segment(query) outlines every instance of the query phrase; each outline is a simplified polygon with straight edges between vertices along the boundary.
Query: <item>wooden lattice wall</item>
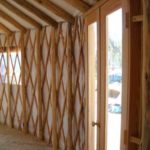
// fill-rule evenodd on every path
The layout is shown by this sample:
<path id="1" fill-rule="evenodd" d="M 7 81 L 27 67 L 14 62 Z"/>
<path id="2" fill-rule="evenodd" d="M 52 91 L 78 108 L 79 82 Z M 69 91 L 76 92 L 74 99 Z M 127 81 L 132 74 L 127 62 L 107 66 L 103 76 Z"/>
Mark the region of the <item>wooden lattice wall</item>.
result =
<path id="1" fill-rule="evenodd" d="M 10 125 L 11 127 L 13 126 L 19 129 L 21 129 L 22 117 L 22 100 L 21 87 L 20 82 L 21 84 L 21 73 L 17 73 L 16 70 L 17 66 L 21 71 L 21 61 L 19 55 L 20 50 L 21 52 L 20 46 L 21 38 L 20 34 L 16 33 L 15 33 L 10 36 L 4 36 L 6 35 L 0 36 L 0 67 L 1 71 L 0 80 L 0 105 L 0 121 L 4 124 Z M 14 46 L 15 48 L 15 54 L 13 54 L 14 50 Z M 10 71 L 11 69 L 11 73 Z"/>
<path id="2" fill-rule="evenodd" d="M 0 47 L 1 53 L 0 64 L 3 62 L 6 68 L 5 77 L 3 80 L 8 80 L 8 82 L 2 82 L 2 76 L 0 79 L 0 119 L 1 123 L 6 124 L 34 135 L 43 139 L 49 143 L 54 147 L 58 146 L 62 149 L 78 149 L 82 150 L 85 149 L 85 84 L 84 37 L 84 30 L 83 23 L 81 18 L 77 18 L 73 26 L 67 23 L 60 23 L 57 29 L 55 29 L 49 26 L 43 28 L 42 31 L 36 30 L 29 30 L 25 35 L 18 33 L 14 33 L 12 36 L 0 35 Z M 19 63 L 19 66 L 22 71 L 19 75 L 15 72 L 16 63 Z M 16 52 L 14 62 L 11 58 L 11 52 L 15 49 Z M 13 68 L 14 71 L 12 77 L 14 79 L 7 78 Z M 8 55 L 8 59 L 5 59 L 3 54 L 5 50 Z M 22 58 L 18 56 L 20 49 Z"/>

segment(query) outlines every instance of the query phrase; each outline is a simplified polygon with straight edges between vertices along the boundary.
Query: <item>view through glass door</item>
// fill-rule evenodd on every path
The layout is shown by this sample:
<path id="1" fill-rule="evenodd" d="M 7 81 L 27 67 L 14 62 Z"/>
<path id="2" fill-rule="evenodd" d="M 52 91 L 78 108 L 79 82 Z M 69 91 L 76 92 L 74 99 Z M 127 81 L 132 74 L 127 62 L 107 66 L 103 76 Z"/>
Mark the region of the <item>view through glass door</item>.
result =
<path id="1" fill-rule="evenodd" d="M 106 66 L 106 150 L 120 150 L 121 136 L 121 124 L 122 114 L 121 116 L 122 110 L 122 9 L 119 9 L 112 12 L 106 16 Z"/>
<path id="2" fill-rule="evenodd" d="M 87 76 L 88 82 L 88 90 L 87 95 L 88 99 L 87 104 L 88 107 L 87 112 L 88 116 L 86 117 L 88 118 L 87 129 L 88 134 L 87 141 L 88 150 L 97 150 L 98 148 L 98 142 L 99 138 L 98 136 L 98 132 L 100 128 L 100 124 L 98 120 L 98 97 L 98 22 L 97 20 L 99 16 L 99 11 L 95 10 L 97 11 L 94 11 L 88 16 L 86 20 L 87 32 L 87 48 L 88 46 L 87 53 L 87 72 L 88 78 Z"/>
<path id="3" fill-rule="evenodd" d="M 88 53 L 89 59 L 88 57 L 89 81 L 89 99 L 88 103 L 89 109 L 89 119 L 88 123 L 89 129 L 88 131 L 89 135 L 89 150 L 96 150 L 97 148 L 97 129 L 99 126 L 98 122 L 97 121 L 97 22 L 94 22 L 88 26 Z"/>

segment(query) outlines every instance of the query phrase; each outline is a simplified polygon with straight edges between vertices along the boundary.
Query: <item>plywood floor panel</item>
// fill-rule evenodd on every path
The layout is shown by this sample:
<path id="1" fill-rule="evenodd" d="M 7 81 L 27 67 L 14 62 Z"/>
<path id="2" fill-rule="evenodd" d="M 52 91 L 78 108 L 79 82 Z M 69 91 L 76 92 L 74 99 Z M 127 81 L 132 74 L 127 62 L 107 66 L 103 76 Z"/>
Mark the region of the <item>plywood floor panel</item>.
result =
<path id="1" fill-rule="evenodd" d="M 0 150 L 51 150 L 50 145 L 47 144 L 30 135 L 27 135 L 21 132 L 22 131 L 17 131 L 16 129 L 12 129 L 5 127 L 1 125 L 0 126 Z"/>

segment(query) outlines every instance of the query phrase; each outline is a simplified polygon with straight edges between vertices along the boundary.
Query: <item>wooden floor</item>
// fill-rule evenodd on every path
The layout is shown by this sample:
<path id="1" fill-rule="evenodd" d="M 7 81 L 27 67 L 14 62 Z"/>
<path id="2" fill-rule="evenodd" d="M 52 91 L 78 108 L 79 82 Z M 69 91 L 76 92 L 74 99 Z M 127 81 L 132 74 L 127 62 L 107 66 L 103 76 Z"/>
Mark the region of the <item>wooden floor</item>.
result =
<path id="1" fill-rule="evenodd" d="M 0 127 L 0 150 L 51 150 L 50 145 L 47 144 L 30 135 L 26 135 L 23 133 L 14 129 L 10 129 L 6 127 L 3 127 L 1 124 Z"/>

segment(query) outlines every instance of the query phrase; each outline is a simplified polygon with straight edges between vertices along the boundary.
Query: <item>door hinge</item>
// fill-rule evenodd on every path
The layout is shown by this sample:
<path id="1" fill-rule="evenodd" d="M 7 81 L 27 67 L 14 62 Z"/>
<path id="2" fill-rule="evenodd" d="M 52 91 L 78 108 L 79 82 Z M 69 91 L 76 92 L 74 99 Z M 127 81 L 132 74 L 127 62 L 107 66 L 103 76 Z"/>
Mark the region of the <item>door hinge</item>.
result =
<path id="1" fill-rule="evenodd" d="M 128 143 L 128 131 L 126 130 L 124 130 L 124 144 L 127 145 Z"/>
<path id="2" fill-rule="evenodd" d="M 130 19 L 129 14 L 129 12 L 126 12 L 125 17 L 125 27 L 128 28 L 129 28 L 130 21 L 129 17 Z"/>

